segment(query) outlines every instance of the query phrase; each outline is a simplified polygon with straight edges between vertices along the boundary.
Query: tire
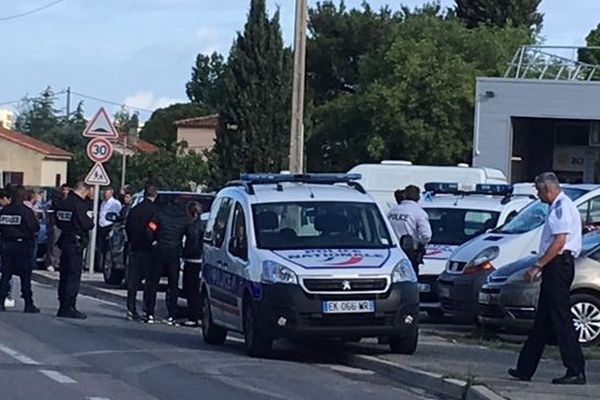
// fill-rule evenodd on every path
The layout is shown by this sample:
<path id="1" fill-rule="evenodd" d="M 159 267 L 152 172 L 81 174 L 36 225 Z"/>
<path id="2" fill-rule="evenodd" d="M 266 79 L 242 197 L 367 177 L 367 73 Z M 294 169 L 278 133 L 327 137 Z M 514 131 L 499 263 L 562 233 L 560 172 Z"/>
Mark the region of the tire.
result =
<path id="1" fill-rule="evenodd" d="M 202 296 L 202 331 L 203 339 L 206 344 L 213 345 L 222 345 L 225 343 L 227 335 L 227 330 L 219 326 L 215 325 L 213 321 L 212 316 L 208 295 L 205 292 Z"/>
<path id="2" fill-rule="evenodd" d="M 112 258 L 112 254 L 108 251 L 105 258 L 104 256 L 104 264 L 102 270 L 103 275 L 105 283 L 111 285 L 121 285 L 123 281 L 124 275 L 124 270 L 115 270 L 114 265 Z"/>
<path id="3" fill-rule="evenodd" d="M 419 332 L 418 328 L 414 329 L 409 333 L 405 335 L 399 336 L 394 336 L 389 338 L 389 345 L 392 352 L 399 354 L 411 355 L 415 353 L 418 345 Z"/>
<path id="4" fill-rule="evenodd" d="M 259 358 L 265 358 L 269 356 L 271 352 L 273 341 L 273 339 L 265 335 L 261 330 L 257 322 L 256 313 L 255 309 L 250 298 L 246 297 L 244 300 L 243 315 L 244 335 L 246 351 L 249 356 Z"/>
<path id="5" fill-rule="evenodd" d="M 585 346 L 597 346 L 600 342 L 600 299 L 593 295 L 585 293 L 580 293 L 571 295 L 571 313 L 573 317 L 573 321 L 580 343 Z"/>

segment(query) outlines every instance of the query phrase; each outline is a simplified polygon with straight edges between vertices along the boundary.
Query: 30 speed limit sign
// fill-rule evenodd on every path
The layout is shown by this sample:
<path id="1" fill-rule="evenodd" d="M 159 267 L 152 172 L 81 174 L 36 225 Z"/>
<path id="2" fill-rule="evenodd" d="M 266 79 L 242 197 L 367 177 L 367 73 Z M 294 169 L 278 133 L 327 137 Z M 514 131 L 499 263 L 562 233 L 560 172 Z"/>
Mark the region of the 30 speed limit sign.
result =
<path id="1" fill-rule="evenodd" d="M 94 138 L 88 143 L 87 148 L 87 154 L 89 158 L 93 161 L 98 163 L 102 163 L 106 162 L 111 158 L 113 150 L 113 146 L 107 139 L 103 138 Z"/>

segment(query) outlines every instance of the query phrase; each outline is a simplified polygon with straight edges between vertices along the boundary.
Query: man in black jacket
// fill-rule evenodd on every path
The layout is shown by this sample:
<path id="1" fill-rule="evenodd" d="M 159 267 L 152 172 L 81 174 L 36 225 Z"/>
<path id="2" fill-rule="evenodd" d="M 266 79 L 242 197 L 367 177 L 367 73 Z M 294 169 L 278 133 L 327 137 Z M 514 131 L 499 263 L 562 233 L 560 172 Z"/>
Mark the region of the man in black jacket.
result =
<path id="1" fill-rule="evenodd" d="M 154 236 L 154 246 L 157 264 L 151 264 L 148 273 L 144 296 L 148 299 L 147 321 L 151 322 L 150 318 L 153 317 L 157 291 L 162 271 L 166 270 L 168 279 L 168 288 L 166 297 L 168 313 L 168 317 L 164 322 L 170 325 L 176 325 L 175 319 L 177 312 L 179 267 L 182 250 L 182 242 L 189 219 L 184 205 L 176 198 L 164 204 L 160 203 L 155 219 L 148 224 Z"/>
<path id="2" fill-rule="evenodd" d="M 203 241 L 204 227 L 201 219 L 202 207 L 199 203 L 194 201 L 188 204 L 188 213 L 191 218 L 186 230 L 185 237 L 185 244 L 183 252 L 184 261 L 183 284 L 183 289 L 187 300 L 188 312 L 188 320 L 183 324 L 190 327 L 196 327 L 200 318 L 200 277 L 203 249 Z"/>
<path id="3" fill-rule="evenodd" d="M 147 271 L 154 262 L 152 242 L 153 238 L 148 232 L 148 224 L 156 217 L 156 208 L 155 201 L 157 197 L 157 185 L 150 183 L 146 185 L 144 192 L 144 201 L 129 211 L 126 221 L 126 231 L 130 248 L 130 258 L 128 275 L 127 310 L 127 320 L 140 320 L 140 317 L 136 310 L 137 292 L 142 280 L 148 276 Z M 147 316 L 152 316 L 154 305 L 144 295 L 144 311 Z"/>

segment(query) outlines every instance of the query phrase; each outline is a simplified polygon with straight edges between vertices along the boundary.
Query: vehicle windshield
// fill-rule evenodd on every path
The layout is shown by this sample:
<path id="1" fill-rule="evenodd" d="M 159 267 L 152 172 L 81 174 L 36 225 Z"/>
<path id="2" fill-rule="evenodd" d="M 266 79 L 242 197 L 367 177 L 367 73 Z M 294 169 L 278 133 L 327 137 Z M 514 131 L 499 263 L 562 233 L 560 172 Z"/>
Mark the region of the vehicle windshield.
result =
<path id="1" fill-rule="evenodd" d="M 431 244 L 450 245 L 460 245 L 473 238 L 487 231 L 496 227 L 500 213 L 495 211 L 481 210 L 458 209 L 438 208 L 424 208 L 429 217 L 432 230 L 432 235 Z"/>
<path id="2" fill-rule="evenodd" d="M 377 206 L 371 203 L 337 202 L 288 202 L 284 203 L 270 203 L 254 205 L 252 209 L 258 248 L 273 250 L 317 249 L 373 249 L 390 248 L 393 244 L 383 218 Z"/>
<path id="3" fill-rule="evenodd" d="M 497 232 L 507 234 L 519 234 L 528 232 L 540 226 L 544 223 L 549 206 L 539 200 L 534 202 L 521 211 L 516 217 L 500 228 L 499 228 Z M 587 192 L 585 190 L 566 188 L 562 190 L 571 200 L 575 200 Z"/>

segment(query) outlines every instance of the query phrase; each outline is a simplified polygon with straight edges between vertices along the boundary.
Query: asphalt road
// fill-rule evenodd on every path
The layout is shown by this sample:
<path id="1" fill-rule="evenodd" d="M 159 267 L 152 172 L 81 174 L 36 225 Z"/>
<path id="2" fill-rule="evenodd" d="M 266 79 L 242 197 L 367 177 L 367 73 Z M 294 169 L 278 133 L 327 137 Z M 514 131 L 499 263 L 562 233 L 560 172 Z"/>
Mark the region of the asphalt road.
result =
<path id="1" fill-rule="evenodd" d="M 63 320 L 55 317 L 57 301 L 55 289 L 37 284 L 34 287 L 36 302 L 43 312 L 38 315 L 23 314 L 20 299 L 16 308 L 0 315 L 0 397 L 13 400 L 49 399 L 78 400 L 194 399 L 266 399 L 299 400 L 303 399 L 354 400 L 364 399 L 391 400 L 434 399 L 438 397 L 424 393 L 418 389 L 402 386 L 377 375 L 371 371 L 349 368 L 335 362 L 338 350 L 334 346 L 314 345 L 299 348 L 285 343 L 277 346 L 273 359 L 265 360 L 250 359 L 244 353 L 240 339 L 231 336 L 225 346 L 214 347 L 203 344 L 198 329 L 161 325 L 147 325 L 124 320 L 125 308 L 121 305 L 86 297 L 79 298 L 78 308 L 89 315 L 86 321 Z"/>

